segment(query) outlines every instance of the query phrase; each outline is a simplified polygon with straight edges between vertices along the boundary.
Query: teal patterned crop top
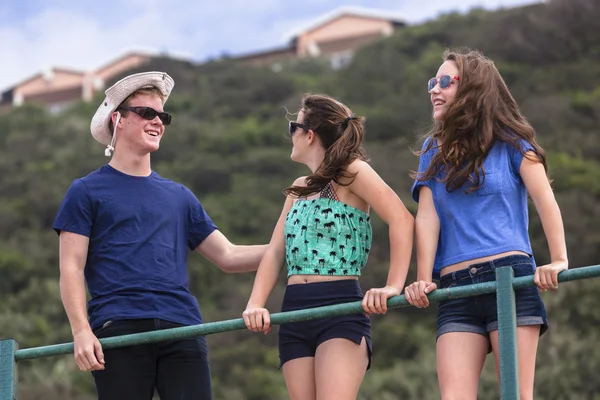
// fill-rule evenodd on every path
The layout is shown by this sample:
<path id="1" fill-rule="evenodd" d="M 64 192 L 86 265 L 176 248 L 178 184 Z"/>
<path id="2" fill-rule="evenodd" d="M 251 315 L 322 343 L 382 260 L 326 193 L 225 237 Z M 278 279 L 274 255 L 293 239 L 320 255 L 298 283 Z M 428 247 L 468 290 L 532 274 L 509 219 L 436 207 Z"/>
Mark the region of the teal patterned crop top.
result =
<path id="1" fill-rule="evenodd" d="M 286 248 L 286 259 L 288 271 L 288 277 L 295 274 L 351 276 L 360 276 L 362 268 L 366 265 L 372 241 L 372 229 L 369 215 L 358 209 L 331 198 L 322 197 L 317 199 L 308 200 L 302 199 L 297 200 L 287 214 L 284 231 Z"/>

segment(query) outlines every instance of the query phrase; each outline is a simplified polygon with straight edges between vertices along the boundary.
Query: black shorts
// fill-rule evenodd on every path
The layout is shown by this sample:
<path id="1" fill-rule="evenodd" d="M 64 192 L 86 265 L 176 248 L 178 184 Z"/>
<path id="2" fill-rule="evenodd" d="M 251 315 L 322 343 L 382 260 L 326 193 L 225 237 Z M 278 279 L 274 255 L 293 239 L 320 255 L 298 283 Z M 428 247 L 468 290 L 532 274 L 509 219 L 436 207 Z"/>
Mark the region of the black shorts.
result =
<path id="1" fill-rule="evenodd" d="M 282 324 L 279 329 L 279 347 L 280 367 L 286 362 L 297 358 L 314 357 L 318 346 L 329 339 L 344 338 L 353 341 L 359 346 L 364 336 L 367 344 L 369 361 L 367 369 L 370 369 L 372 349 L 370 319 L 362 313 L 322 318 L 311 320 Z M 336 281 L 289 285 L 287 286 L 282 305 L 282 312 L 359 301 L 363 300 L 363 294 L 357 280 L 349 280 Z"/>

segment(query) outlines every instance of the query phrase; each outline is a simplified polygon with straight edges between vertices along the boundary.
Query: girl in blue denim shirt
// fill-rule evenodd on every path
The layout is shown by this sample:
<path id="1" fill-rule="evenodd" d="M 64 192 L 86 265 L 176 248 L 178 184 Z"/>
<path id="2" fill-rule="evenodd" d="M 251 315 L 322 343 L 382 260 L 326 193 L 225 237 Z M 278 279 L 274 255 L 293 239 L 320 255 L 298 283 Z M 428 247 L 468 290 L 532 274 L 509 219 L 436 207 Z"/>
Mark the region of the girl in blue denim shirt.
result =
<path id="1" fill-rule="evenodd" d="M 559 272 L 568 269 L 567 255 L 562 217 L 548 180 L 545 153 L 536 141 L 534 130 L 523 116 L 493 62 L 477 51 L 447 52 L 435 78 L 429 79 L 428 90 L 433 108 L 434 127 L 419 153 L 420 160 L 412 191 L 413 198 L 419 203 L 416 224 L 418 278 L 405 291 L 407 301 L 417 307 L 428 307 L 427 295 L 437 288 L 436 279 L 442 288 L 468 285 L 495 280 L 495 268 L 512 266 L 515 277 L 533 275 L 536 285 L 516 291 L 518 362 L 521 400 L 532 399 L 538 338 L 547 330 L 546 312 L 538 290 L 557 289 Z M 437 329 L 437 370 L 442 399 L 476 399 L 480 375 L 490 347 L 499 366 L 497 309 L 495 293 L 479 296 L 443 301 L 439 303 Z M 532 199 L 541 220 L 550 251 L 551 264 L 536 267 L 528 233 L 528 196 Z"/>

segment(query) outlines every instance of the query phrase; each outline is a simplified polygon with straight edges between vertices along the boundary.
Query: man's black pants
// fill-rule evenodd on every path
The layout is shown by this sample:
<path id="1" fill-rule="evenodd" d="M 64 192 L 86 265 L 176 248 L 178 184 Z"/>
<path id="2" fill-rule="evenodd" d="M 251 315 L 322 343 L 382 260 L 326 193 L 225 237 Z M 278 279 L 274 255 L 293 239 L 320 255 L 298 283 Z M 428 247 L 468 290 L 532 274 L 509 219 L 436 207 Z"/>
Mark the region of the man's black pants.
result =
<path id="1" fill-rule="evenodd" d="M 206 337 L 199 337 L 132 346 L 107 350 L 103 350 L 105 357 L 105 370 L 92 372 L 95 382 L 99 400 L 151 400 L 156 387 L 161 400 L 212 400 L 210 373 Z M 100 338 L 179 327 L 182 325 L 159 319 L 140 319 L 136 320 L 119 320 L 106 323 L 93 332 Z"/>

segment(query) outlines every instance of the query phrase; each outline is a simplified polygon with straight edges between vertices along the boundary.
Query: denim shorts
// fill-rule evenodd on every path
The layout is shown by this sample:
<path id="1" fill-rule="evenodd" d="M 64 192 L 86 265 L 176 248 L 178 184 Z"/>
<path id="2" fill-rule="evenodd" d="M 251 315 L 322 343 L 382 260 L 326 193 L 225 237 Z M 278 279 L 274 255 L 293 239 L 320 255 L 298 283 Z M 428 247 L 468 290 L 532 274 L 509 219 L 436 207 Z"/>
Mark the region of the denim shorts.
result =
<path id="1" fill-rule="evenodd" d="M 437 338 L 447 332 L 470 332 L 479 334 L 489 337 L 489 331 L 498 330 L 496 293 L 447 300 L 439 302 L 437 325 Z M 467 268 L 444 275 L 440 280 L 440 288 L 449 288 L 486 282 L 495 281 L 495 268 L 511 266 L 515 277 L 529 276 L 534 274 L 534 267 L 532 259 L 528 256 L 522 255 L 511 255 L 490 261 L 471 265 Z M 547 330 L 548 326 L 546 312 L 537 286 L 530 286 L 515 291 L 517 326 L 541 325 L 540 336 Z"/>
<path id="2" fill-rule="evenodd" d="M 297 358 L 314 357 L 318 346 L 329 339 L 340 338 L 348 339 L 359 345 L 364 337 L 367 343 L 369 363 L 367 369 L 370 368 L 372 348 L 370 319 L 362 313 L 322 318 L 283 324 L 279 327 L 279 349 L 280 367 L 286 362 Z M 288 285 L 283 299 L 282 312 L 358 301 L 362 301 L 363 295 L 357 279 Z"/>

